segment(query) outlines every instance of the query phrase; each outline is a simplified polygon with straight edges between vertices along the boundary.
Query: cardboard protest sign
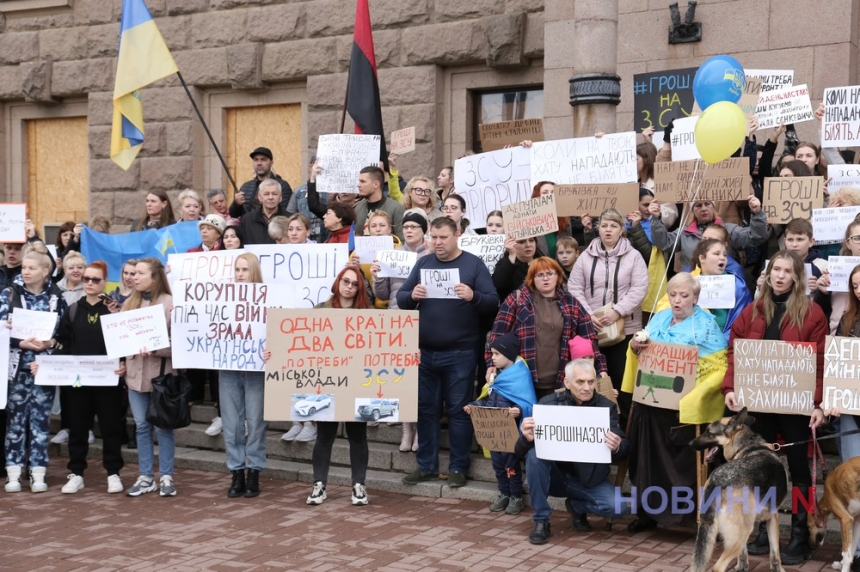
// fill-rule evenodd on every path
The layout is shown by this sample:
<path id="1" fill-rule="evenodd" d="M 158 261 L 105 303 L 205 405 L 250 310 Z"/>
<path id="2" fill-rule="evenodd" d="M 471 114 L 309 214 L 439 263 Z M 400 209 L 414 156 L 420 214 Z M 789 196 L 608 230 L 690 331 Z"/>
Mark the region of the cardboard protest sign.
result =
<path id="1" fill-rule="evenodd" d="M 539 459 L 574 462 L 585 462 L 607 464 L 611 462 L 611 451 L 605 443 L 605 434 L 610 428 L 608 407 L 577 407 L 575 416 L 565 407 L 538 404 L 533 407 L 533 417 L 535 421 L 534 435 L 536 454 Z"/>
<path id="2" fill-rule="evenodd" d="M 479 444 L 489 451 L 514 452 L 515 445 L 519 437 L 519 431 L 517 425 L 516 418 L 510 416 L 508 408 L 500 408 L 471 406 L 471 416 L 475 436 Z"/>
<path id="3" fill-rule="evenodd" d="M 171 320 L 172 336 L 172 360 L 174 368 L 186 368 L 243 371 L 263 371 L 264 365 L 262 354 L 266 344 L 266 319 L 268 308 L 283 307 L 292 302 L 290 291 L 277 285 L 244 283 L 186 282 L 174 294 L 174 307 Z"/>
<path id="4" fill-rule="evenodd" d="M 108 357 L 115 358 L 137 355 L 144 349 L 149 352 L 169 347 L 170 343 L 163 305 L 158 304 L 153 306 L 101 316 L 100 320 Z"/>
<path id="5" fill-rule="evenodd" d="M 355 236 L 354 241 L 355 249 L 353 254 L 361 264 L 371 264 L 377 257 L 377 253 L 382 250 L 391 250 L 394 248 L 393 237 L 390 235 L 386 236 Z"/>
<path id="6" fill-rule="evenodd" d="M 25 223 L 27 218 L 27 205 L 23 203 L 0 203 L 0 244 L 5 243 L 25 243 L 27 239 L 25 227 Z"/>
<path id="7" fill-rule="evenodd" d="M 264 282 L 268 284 L 278 284 L 289 290 L 291 297 L 289 307 L 309 309 L 331 298 L 331 287 L 338 274 L 348 262 L 348 244 L 291 244 L 289 245 L 247 245 L 245 251 L 254 253 L 259 258 Z"/>
<path id="8" fill-rule="evenodd" d="M 7 383 L 0 383 L 0 409 L 5 409 L 7 401 L 8 385 L 8 380 L 12 378 L 17 372 L 10 369 L 10 330 L 4 327 L 0 329 L 0 372 L 7 375 Z M 17 361 L 15 365 L 17 366 Z"/>
<path id="9" fill-rule="evenodd" d="M 558 216 L 556 210 L 556 204 L 555 195 L 545 195 L 503 207 L 503 222 L 505 234 L 517 240 L 548 234 L 558 230 Z"/>
<path id="10" fill-rule="evenodd" d="M 360 171 L 364 167 L 377 166 L 380 160 L 381 144 L 381 137 L 377 135 L 349 134 L 329 134 L 319 136 L 316 155 L 318 163 L 323 170 L 316 178 L 317 191 L 321 193 L 358 193 L 357 184 Z"/>
<path id="11" fill-rule="evenodd" d="M 701 157 L 695 142 L 695 127 L 698 121 L 698 115 L 680 118 L 674 121 L 671 137 L 672 157 L 672 161 L 678 161 L 700 159 Z"/>
<path id="12" fill-rule="evenodd" d="M 764 183 L 762 207 L 767 216 L 768 224 L 785 224 L 795 218 L 809 219 L 812 215 L 812 211 L 823 207 L 825 183 L 824 177 L 780 177 L 766 178 Z"/>
<path id="13" fill-rule="evenodd" d="M 841 243 L 844 239 L 845 230 L 860 212 L 860 206 L 850 206 L 848 207 L 840 207 L 820 209 L 813 209 L 812 216 L 812 222 L 816 244 L 830 244 Z"/>
<path id="14" fill-rule="evenodd" d="M 752 412 L 810 415 L 815 407 L 813 401 L 816 383 L 816 344 L 809 342 L 787 342 L 767 340 L 734 339 L 734 390 L 737 402 L 741 408 L 746 407 Z"/>
<path id="15" fill-rule="evenodd" d="M 418 369 L 418 311 L 333 309 L 303 310 L 271 309 L 268 314 L 267 344 L 273 355 L 266 365 L 264 416 L 269 421 L 301 420 L 412 422 L 417 421 Z"/>
<path id="16" fill-rule="evenodd" d="M 246 251 L 242 249 L 236 250 L 223 250 L 193 253 L 182 253 L 168 254 L 167 264 L 170 268 L 167 277 L 173 291 L 177 287 L 179 282 L 233 281 L 236 258 Z"/>
<path id="17" fill-rule="evenodd" d="M 634 74 L 633 79 L 634 111 L 634 130 L 639 131 L 649 127 L 654 127 L 656 131 L 663 131 L 671 120 L 692 115 L 695 102 L 692 87 L 693 81 L 697 68 L 689 68 Z"/>
<path id="18" fill-rule="evenodd" d="M 856 146 L 860 140 L 860 86 L 849 86 L 845 87 L 825 88 L 823 98 L 825 105 L 825 113 L 821 123 L 821 144 L 822 148 L 833 147 L 847 147 Z"/>
<path id="19" fill-rule="evenodd" d="M 494 272 L 496 264 L 505 252 L 504 245 L 505 235 L 501 234 L 493 235 L 463 235 L 458 238 L 458 245 L 460 249 L 479 257 L 487 267 L 491 275 Z"/>
<path id="20" fill-rule="evenodd" d="M 494 210 L 501 210 L 504 205 L 519 202 L 530 198 L 532 191 L 530 180 L 530 150 L 518 146 L 512 148 L 489 152 L 465 157 L 456 161 L 454 171 L 456 192 L 467 200 L 466 216 L 470 222 L 470 228 L 485 228 L 487 215 Z"/>
<path id="21" fill-rule="evenodd" d="M 825 411 L 837 407 L 842 414 L 860 414 L 860 385 L 858 381 L 860 377 L 860 338 L 826 336 L 823 382 L 823 398 L 822 407 Z"/>
<path id="22" fill-rule="evenodd" d="M 662 162 L 655 163 L 655 198 L 661 202 L 689 202 L 693 200 L 730 201 L 745 201 L 751 193 L 749 167 L 749 158 L 731 158 L 718 163 L 710 165 L 701 160 Z"/>
<path id="23" fill-rule="evenodd" d="M 587 213 L 595 217 L 608 208 L 614 208 L 624 215 L 639 209 L 639 183 L 624 183 L 622 184 L 567 185 L 557 185 L 554 192 L 558 216 L 581 216 Z"/>
<path id="24" fill-rule="evenodd" d="M 605 397 L 613 403 L 617 405 L 617 399 L 613 391 L 613 388 L 610 377 L 606 376 L 598 379 L 595 383 L 595 392 Z"/>
<path id="25" fill-rule="evenodd" d="M 437 269 L 423 269 L 422 267 L 421 272 L 420 283 L 426 287 L 426 298 L 451 299 L 459 298 L 454 290 L 455 286 L 460 282 L 459 268 Z"/>
<path id="26" fill-rule="evenodd" d="M 794 70 L 747 69 L 746 69 L 744 74 L 748 77 L 758 78 L 763 82 L 759 93 L 766 93 L 786 87 L 792 86 L 794 81 Z"/>
<path id="27" fill-rule="evenodd" d="M 501 149 L 508 145 L 517 145 L 524 140 L 539 141 L 544 141 L 543 121 L 539 118 L 504 121 L 493 123 L 483 123 L 479 125 L 479 132 L 481 147 L 484 152 Z"/>
<path id="28" fill-rule="evenodd" d="M 828 191 L 832 193 L 842 187 L 851 187 L 860 188 L 860 165 L 854 164 L 827 164 Z"/>
<path id="29" fill-rule="evenodd" d="M 415 151 L 415 126 L 392 132 L 390 142 L 390 153 L 400 154 L 399 155 Z"/>
<path id="30" fill-rule="evenodd" d="M 39 365 L 35 380 L 35 385 L 54 386 L 93 387 L 117 386 L 119 382 L 119 377 L 115 372 L 119 367 L 119 359 L 102 356 L 38 355 L 36 361 Z"/>
<path id="31" fill-rule="evenodd" d="M 755 112 L 759 122 L 759 129 L 773 128 L 780 124 L 799 123 L 815 119 L 811 105 L 809 91 L 806 84 L 795 86 L 788 86 L 775 90 L 760 94 L 759 102 Z"/>
<path id="32" fill-rule="evenodd" d="M 57 325 L 59 316 L 57 312 L 49 312 L 30 310 L 22 308 L 14 308 L 11 314 L 12 322 L 11 337 L 17 339 L 22 340 L 30 338 L 34 338 L 41 341 L 46 341 L 52 338 Z"/>
<path id="33" fill-rule="evenodd" d="M 738 102 L 739 105 L 748 119 L 755 115 L 760 97 L 764 84 L 764 80 L 754 76 L 747 75 L 745 85 L 741 98 Z M 673 154 L 674 157 L 674 149 Z"/>
<path id="34" fill-rule="evenodd" d="M 700 275 L 696 277 L 700 284 L 701 288 L 698 305 L 703 308 L 710 309 L 731 309 L 735 307 L 735 278 L 732 274 L 716 275 Z"/>
<path id="35" fill-rule="evenodd" d="M 678 410 L 680 400 L 695 388 L 698 362 L 698 347 L 692 346 L 651 341 L 647 347 L 638 355 L 638 367 L 633 395 L 633 401 L 658 408 Z"/>
<path id="36" fill-rule="evenodd" d="M 546 141 L 533 144 L 531 148 L 531 183 L 532 187 L 540 181 L 553 181 L 557 184 L 625 183 L 637 181 L 638 176 L 636 158 L 636 133 L 630 132 L 607 134 L 599 138 L 593 137 Z"/>
<path id="37" fill-rule="evenodd" d="M 832 256 L 828 258 L 828 269 L 830 280 L 829 292 L 851 292 L 849 281 L 851 272 L 860 262 L 860 256 Z"/>
<path id="38" fill-rule="evenodd" d="M 409 276 L 417 260 L 417 253 L 403 250 L 395 250 L 385 250 L 377 252 L 377 260 L 380 266 L 380 270 L 378 273 L 379 278 L 400 278 L 404 279 Z"/>

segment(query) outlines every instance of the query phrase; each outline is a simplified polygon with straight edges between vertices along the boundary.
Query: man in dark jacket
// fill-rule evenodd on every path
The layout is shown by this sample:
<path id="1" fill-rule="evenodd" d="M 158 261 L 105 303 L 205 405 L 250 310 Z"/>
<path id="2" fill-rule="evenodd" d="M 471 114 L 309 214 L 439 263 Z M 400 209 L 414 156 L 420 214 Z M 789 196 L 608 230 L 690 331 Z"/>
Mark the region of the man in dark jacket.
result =
<path id="1" fill-rule="evenodd" d="M 280 211 L 287 212 L 292 193 L 292 189 L 289 184 L 276 174 L 273 169 L 273 155 L 270 149 L 263 147 L 258 147 L 250 155 L 254 165 L 255 177 L 242 185 L 229 208 L 230 217 L 239 218 L 260 206 L 257 200 L 260 184 L 266 180 L 275 180 L 279 185 L 281 194 L 280 203 Z"/>
<path id="2" fill-rule="evenodd" d="M 260 184 L 257 196 L 259 206 L 248 214 L 242 216 L 239 229 L 239 233 L 243 244 L 275 244 L 274 240 L 269 236 L 268 229 L 269 223 L 274 216 L 287 216 L 286 211 L 279 205 L 280 191 L 280 186 L 278 182 L 272 179 L 267 179 Z"/>
<path id="3" fill-rule="evenodd" d="M 624 514 L 616 512 L 615 487 L 608 480 L 610 465 L 606 464 L 552 461 L 537 458 L 534 443 L 535 419 L 531 417 L 523 420 L 521 427 L 522 433 L 515 447 L 516 454 L 526 459 L 526 474 L 533 513 L 534 527 L 528 539 L 531 544 L 545 544 L 551 535 L 549 519 L 552 511 L 547 501 L 548 496 L 564 496 L 567 509 L 573 516 L 573 528 L 579 531 L 592 530 L 586 516 L 589 512 L 608 518 L 616 518 Z M 540 405 L 579 407 L 608 407 L 610 417 L 610 431 L 605 434 L 605 444 L 612 452 L 612 462 L 616 463 L 627 456 L 630 442 L 619 426 L 617 407 L 609 400 L 595 392 L 596 372 L 590 360 L 579 359 L 570 361 L 565 368 L 564 390 L 544 397 L 539 401 Z"/>

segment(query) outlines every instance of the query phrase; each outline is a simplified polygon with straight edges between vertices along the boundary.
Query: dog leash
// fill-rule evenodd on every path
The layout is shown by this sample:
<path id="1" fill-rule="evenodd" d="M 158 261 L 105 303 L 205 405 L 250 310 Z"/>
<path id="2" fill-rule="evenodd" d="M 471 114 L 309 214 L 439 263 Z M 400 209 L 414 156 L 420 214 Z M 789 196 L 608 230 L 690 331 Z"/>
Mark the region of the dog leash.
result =
<path id="1" fill-rule="evenodd" d="M 843 436 L 860 433 L 860 429 L 856 429 L 848 431 L 836 433 L 818 438 L 815 437 L 815 433 L 813 430 L 813 439 L 788 443 L 783 444 L 775 443 L 769 443 L 768 445 L 776 452 L 784 448 L 802 444 L 806 444 L 823 440 L 831 439 Z"/>

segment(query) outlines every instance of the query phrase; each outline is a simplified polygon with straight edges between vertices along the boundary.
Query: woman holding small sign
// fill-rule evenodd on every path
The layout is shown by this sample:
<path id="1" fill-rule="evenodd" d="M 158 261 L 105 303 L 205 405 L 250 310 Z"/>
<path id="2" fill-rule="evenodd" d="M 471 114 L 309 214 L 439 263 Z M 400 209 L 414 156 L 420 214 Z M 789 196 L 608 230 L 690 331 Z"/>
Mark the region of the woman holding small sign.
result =
<path id="1" fill-rule="evenodd" d="M 0 293 L 0 320 L 7 320 L 7 328 L 13 329 L 13 336 L 10 342 L 10 369 L 7 408 L 7 430 L 5 442 L 7 481 L 5 485 L 5 492 L 21 492 L 20 478 L 29 444 L 29 455 L 26 460 L 30 468 L 31 492 L 46 492 L 45 474 L 48 464 L 48 441 L 50 425 L 50 417 L 55 391 L 55 387 L 35 385 L 35 377 L 30 368 L 37 355 L 51 352 L 57 342 L 51 335 L 45 341 L 32 336 L 23 339 L 14 337 L 15 325 L 13 321 L 14 310 L 25 310 L 57 313 L 57 324 L 67 310 L 67 305 L 60 290 L 51 280 L 53 265 L 50 254 L 28 246 L 22 260 L 20 276 L 14 279 L 13 284 Z"/>
<path id="2" fill-rule="evenodd" d="M 776 442 L 778 434 L 787 442 L 810 440 L 810 428 L 815 428 L 824 423 L 826 417 L 821 409 L 825 338 L 828 332 L 828 321 L 821 308 L 805 295 L 805 271 L 803 261 L 793 251 L 781 250 L 770 259 L 759 297 L 744 309 L 733 326 L 728 351 L 728 368 L 722 387 L 726 407 L 735 412 L 741 409 L 735 390 L 734 341 L 739 339 L 750 340 L 769 340 L 789 342 L 811 342 L 817 345 L 816 362 L 814 408 L 809 419 L 802 415 L 780 414 L 756 412 L 753 429 L 770 442 Z M 796 513 L 792 515 L 791 541 L 782 553 L 782 564 L 796 565 L 812 557 L 807 524 L 807 513 L 802 503 L 798 503 Z M 805 447 L 790 447 L 785 450 L 792 484 L 806 498 L 813 482 Z M 766 527 L 760 525 L 758 537 L 747 546 L 749 554 L 763 554 L 769 551 Z"/>
<path id="3" fill-rule="evenodd" d="M 629 461 L 631 482 L 641 491 L 651 487 L 663 489 L 669 493 L 673 487 L 686 487 L 690 490 L 697 488 L 695 451 L 687 444 L 696 436 L 694 425 L 713 422 L 722 416 L 724 407 L 720 387 L 726 368 L 726 340 L 713 317 L 697 305 L 701 288 L 698 280 L 689 273 L 679 273 L 668 282 L 667 289 L 670 307 L 654 314 L 646 329 L 636 334 L 630 344 L 622 391 L 634 395 L 630 426 L 631 451 Z M 640 368 L 640 354 L 649 347 L 652 341 L 688 346 L 697 350 L 696 368 L 692 371 L 684 367 L 684 375 L 696 375 L 691 390 L 685 380 L 683 388 L 689 391 L 670 407 L 666 399 L 677 398 L 679 377 L 646 376 L 650 369 Z M 639 532 L 663 524 L 678 524 L 685 516 L 667 511 L 642 511 L 628 527 L 631 532 Z M 662 387 L 657 380 L 670 382 L 673 386 L 659 395 L 653 391 Z M 640 506 L 659 507 L 652 497 L 647 504 L 643 498 Z M 649 390 L 640 394 L 638 387 Z M 695 513 L 686 516 L 695 520 Z M 685 363 L 678 358 L 677 364 Z"/>

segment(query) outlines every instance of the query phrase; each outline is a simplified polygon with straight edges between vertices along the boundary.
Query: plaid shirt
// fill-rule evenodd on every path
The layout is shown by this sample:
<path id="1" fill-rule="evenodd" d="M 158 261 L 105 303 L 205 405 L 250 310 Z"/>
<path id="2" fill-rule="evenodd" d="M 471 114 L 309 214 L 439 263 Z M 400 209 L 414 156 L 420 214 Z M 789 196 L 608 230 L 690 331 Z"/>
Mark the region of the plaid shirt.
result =
<path id="1" fill-rule="evenodd" d="M 513 331 L 518 336 L 521 346 L 519 355 L 524 358 L 533 376 L 533 381 L 537 382 L 535 316 L 532 294 L 527 285 L 523 284 L 506 298 L 500 308 L 489 336 L 485 357 L 488 367 L 492 367 L 490 345 L 495 338 Z M 590 317 L 579 302 L 569 293 L 557 287 L 556 295 L 559 308 L 562 314 L 564 323 L 560 345 L 560 357 L 556 388 L 563 387 L 564 367 L 570 359 L 569 340 L 576 335 L 591 340 L 594 348 L 595 368 L 598 373 L 607 371 L 606 361 L 598 347 L 597 336 Z"/>

